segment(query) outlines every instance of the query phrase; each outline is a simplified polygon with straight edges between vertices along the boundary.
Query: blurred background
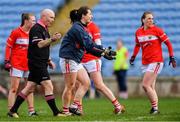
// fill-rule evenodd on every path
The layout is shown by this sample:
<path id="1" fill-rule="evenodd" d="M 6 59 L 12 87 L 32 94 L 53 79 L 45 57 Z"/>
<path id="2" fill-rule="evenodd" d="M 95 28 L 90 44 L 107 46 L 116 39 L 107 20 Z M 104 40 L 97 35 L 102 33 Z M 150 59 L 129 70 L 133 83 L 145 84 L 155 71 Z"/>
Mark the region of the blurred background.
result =
<path id="1" fill-rule="evenodd" d="M 168 51 L 165 45 L 163 43 L 163 53 L 165 64 L 163 69 L 158 80 L 157 87 L 160 93 L 165 96 L 180 96 L 180 63 L 180 41 L 179 43 L 180 35 L 180 0 L 45 0 L 41 1 L 33 0 L 1 0 L 0 3 L 0 64 L 3 68 L 4 59 L 4 55 L 6 40 L 10 33 L 12 29 L 13 29 L 20 25 L 21 13 L 26 12 L 31 12 L 35 14 L 38 20 L 42 9 L 47 8 L 53 9 L 56 13 L 56 19 L 51 29 L 50 27 L 50 33 L 60 32 L 64 35 L 67 31 L 71 25 L 70 24 L 69 14 L 70 10 L 77 8 L 83 5 L 86 5 L 92 8 L 93 16 L 93 20 L 100 28 L 102 36 L 102 44 L 106 47 L 111 46 L 115 51 L 116 47 L 116 43 L 118 39 L 122 39 L 129 52 L 129 57 L 132 54 L 134 46 L 134 34 L 136 30 L 141 24 L 140 20 L 142 15 L 144 11 L 152 11 L 154 14 L 155 23 L 159 26 L 163 28 L 173 44 L 174 52 L 177 62 L 177 68 L 173 69 L 168 65 L 169 61 L 169 56 Z M 130 97 L 135 92 L 140 95 L 142 90 L 140 86 L 141 76 L 141 53 L 139 53 L 135 61 L 135 65 L 129 68 L 128 73 L 128 83 Z M 113 61 L 109 61 L 103 58 L 102 59 L 103 63 L 102 68 L 102 73 L 106 84 L 116 93 L 117 87 L 113 73 Z M 61 72 L 58 62 L 59 62 L 59 58 L 58 54 L 60 45 L 60 42 L 57 43 L 52 45 L 51 50 L 51 57 L 55 62 L 57 66 L 56 70 L 51 72 L 54 83 L 59 83 L 55 81 L 61 81 L 62 77 L 60 76 Z M 8 88 L 8 84 L 9 78 L 8 73 L 1 68 L 0 73 L 0 84 Z M 60 86 L 63 90 L 63 85 Z M 62 92 L 60 90 L 56 92 Z"/>

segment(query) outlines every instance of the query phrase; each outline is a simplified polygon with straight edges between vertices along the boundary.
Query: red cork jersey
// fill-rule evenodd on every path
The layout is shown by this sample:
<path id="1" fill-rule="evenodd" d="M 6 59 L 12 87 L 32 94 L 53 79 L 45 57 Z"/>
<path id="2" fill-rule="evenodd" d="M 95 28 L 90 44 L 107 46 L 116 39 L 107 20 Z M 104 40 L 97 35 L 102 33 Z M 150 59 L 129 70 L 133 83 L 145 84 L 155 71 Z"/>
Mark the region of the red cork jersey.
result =
<path id="1" fill-rule="evenodd" d="M 100 29 L 99 28 L 95 23 L 91 22 L 87 25 L 87 28 L 86 29 L 88 33 L 94 42 L 97 40 L 95 39 L 101 39 Z M 85 63 L 92 60 L 96 59 L 100 59 L 99 58 L 93 55 L 88 53 L 84 53 L 83 57 L 81 62 Z"/>
<path id="2" fill-rule="evenodd" d="M 149 64 L 155 62 L 163 62 L 162 48 L 161 46 L 162 42 L 164 42 L 169 39 L 168 38 L 167 36 L 162 29 L 156 26 L 152 26 L 154 27 L 149 28 L 146 30 L 145 31 L 143 27 L 138 28 L 135 35 L 136 36 L 136 40 L 135 40 L 138 45 L 140 45 L 140 46 L 142 50 L 142 64 Z"/>
<path id="3" fill-rule="evenodd" d="M 28 67 L 27 52 L 29 41 L 29 37 L 28 33 L 23 31 L 21 27 L 17 27 L 19 28 L 14 29 L 11 33 L 7 40 L 6 46 L 12 47 L 11 48 L 11 52 L 10 56 L 8 56 L 8 52 L 5 53 L 5 59 L 8 59 L 9 57 L 10 62 L 13 67 L 18 69 L 21 70 L 27 71 L 28 69 Z"/>

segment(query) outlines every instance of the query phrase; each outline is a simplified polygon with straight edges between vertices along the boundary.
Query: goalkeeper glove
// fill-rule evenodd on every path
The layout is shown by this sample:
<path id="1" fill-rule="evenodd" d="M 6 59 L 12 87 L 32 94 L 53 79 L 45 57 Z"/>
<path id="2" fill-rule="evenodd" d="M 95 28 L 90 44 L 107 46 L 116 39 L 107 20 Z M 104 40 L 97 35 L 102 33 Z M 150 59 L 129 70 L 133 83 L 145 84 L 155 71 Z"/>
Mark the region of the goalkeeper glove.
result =
<path id="1" fill-rule="evenodd" d="M 134 65 L 135 56 L 131 56 L 130 60 L 129 61 L 130 65 Z"/>
<path id="2" fill-rule="evenodd" d="M 172 65 L 172 67 L 175 68 L 176 66 L 176 61 L 174 57 L 172 56 L 170 56 L 169 59 L 169 65 L 173 64 Z"/>
<path id="3" fill-rule="evenodd" d="M 4 62 L 4 69 L 9 72 L 12 66 L 10 63 L 10 61 L 6 60 Z"/>
<path id="4" fill-rule="evenodd" d="M 109 60 L 111 60 L 115 59 L 116 53 L 117 52 L 110 50 L 113 48 L 109 47 L 107 49 L 106 48 L 102 54 L 103 57 Z"/>

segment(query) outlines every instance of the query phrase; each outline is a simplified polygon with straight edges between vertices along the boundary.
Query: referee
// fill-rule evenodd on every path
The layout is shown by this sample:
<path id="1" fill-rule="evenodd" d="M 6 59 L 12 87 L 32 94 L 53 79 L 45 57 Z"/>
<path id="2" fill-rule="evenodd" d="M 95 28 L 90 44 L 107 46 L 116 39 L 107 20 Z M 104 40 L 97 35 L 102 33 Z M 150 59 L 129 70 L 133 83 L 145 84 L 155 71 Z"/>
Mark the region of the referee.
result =
<path id="1" fill-rule="evenodd" d="M 49 48 L 51 43 L 56 41 L 60 39 L 61 35 L 60 33 L 56 33 L 51 38 L 48 31 L 48 29 L 52 24 L 55 18 L 55 14 L 52 10 L 48 9 L 44 9 L 41 13 L 41 17 L 39 21 L 34 25 L 30 31 L 29 36 L 28 58 L 28 64 L 30 73 L 28 77 L 28 81 L 26 86 L 25 87 L 18 95 L 16 99 L 15 103 L 8 114 L 8 115 L 12 117 L 17 118 L 19 117 L 17 113 L 17 111 L 19 107 L 30 93 L 34 92 L 36 85 L 42 85 L 44 89 L 45 97 L 46 100 L 53 113 L 54 116 L 59 116 L 61 115 L 55 103 L 55 100 L 53 92 L 53 87 L 47 68 L 48 66 L 53 69 L 55 68 L 55 64 L 53 63 L 49 57 L 50 52 Z"/>

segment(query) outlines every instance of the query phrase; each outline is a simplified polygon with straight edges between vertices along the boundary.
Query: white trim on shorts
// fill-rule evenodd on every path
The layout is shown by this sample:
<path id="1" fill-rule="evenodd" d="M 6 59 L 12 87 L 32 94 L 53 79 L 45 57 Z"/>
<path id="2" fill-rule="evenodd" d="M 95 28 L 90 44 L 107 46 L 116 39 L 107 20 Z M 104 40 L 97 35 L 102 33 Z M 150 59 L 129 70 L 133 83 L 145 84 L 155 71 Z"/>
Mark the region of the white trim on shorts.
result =
<path id="1" fill-rule="evenodd" d="M 18 77 L 23 78 L 28 78 L 29 72 L 30 71 L 25 71 L 14 68 L 11 68 L 10 72 L 10 76 Z"/>
<path id="2" fill-rule="evenodd" d="M 162 62 L 154 62 L 156 63 L 152 63 L 147 65 L 142 65 L 142 67 L 141 68 L 143 73 L 148 72 L 146 71 L 153 72 L 156 74 L 159 74 L 162 70 L 164 63 Z"/>
<path id="3" fill-rule="evenodd" d="M 96 60 L 92 60 L 85 63 L 82 63 L 83 67 L 84 66 L 88 73 L 99 71 L 101 71 L 101 67 L 102 63 L 101 59 L 94 59 Z"/>
<path id="4" fill-rule="evenodd" d="M 84 68 L 82 64 L 80 63 L 78 63 L 73 60 L 62 58 L 60 58 L 59 64 L 61 68 L 62 73 L 68 73 L 75 72 L 79 72 L 77 71 L 81 69 Z"/>

